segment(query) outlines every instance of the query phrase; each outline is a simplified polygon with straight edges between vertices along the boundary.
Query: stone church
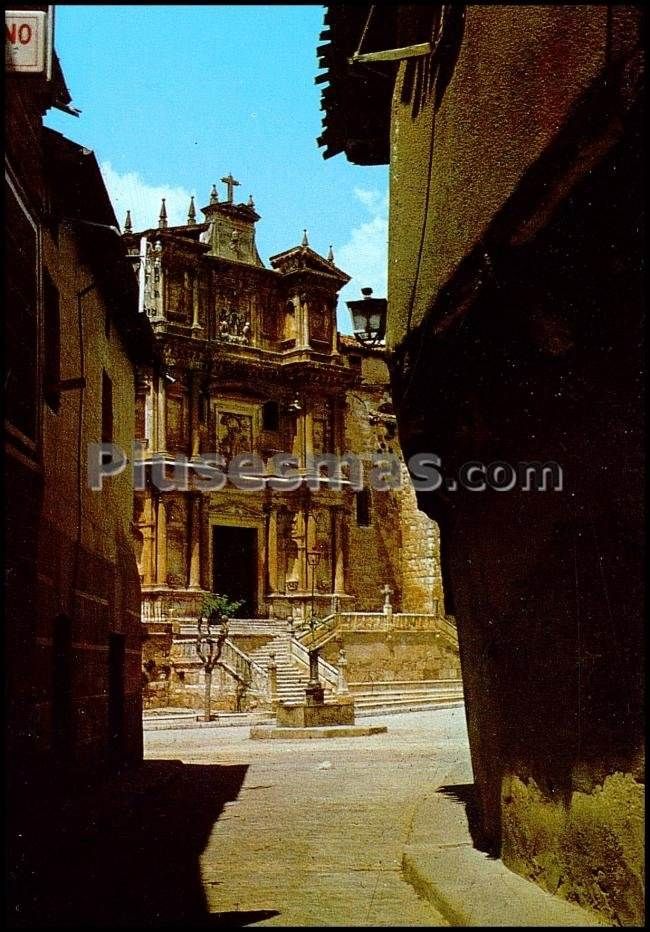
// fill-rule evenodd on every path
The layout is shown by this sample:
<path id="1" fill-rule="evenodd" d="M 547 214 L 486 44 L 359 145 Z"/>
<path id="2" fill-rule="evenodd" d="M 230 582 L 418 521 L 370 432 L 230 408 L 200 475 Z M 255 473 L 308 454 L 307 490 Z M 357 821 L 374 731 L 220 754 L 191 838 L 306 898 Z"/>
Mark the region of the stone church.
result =
<path id="1" fill-rule="evenodd" d="M 241 490 L 229 483 L 219 491 L 200 491 L 191 463 L 210 451 L 228 459 L 255 451 L 265 463 L 278 452 L 296 455 L 302 472 L 311 454 L 399 452 L 382 349 L 369 349 L 336 331 L 337 296 L 350 277 L 336 266 L 331 248 L 326 258 L 310 248 L 306 232 L 301 243 L 262 262 L 255 244 L 255 230 L 259 217 L 251 197 L 244 203 L 234 202 L 235 179 L 228 175 L 222 200 L 215 185 L 198 221 L 193 199 L 184 226 L 169 226 L 164 201 L 157 226 L 136 233 L 128 213 L 123 236 L 141 279 L 141 301 L 154 330 L 159 352 L 158 365 L 140 370 L 136 388 L 137 434 L 146 464 L 185 455 L 191 465 L 186 490 L 163 491 L 150 480 L 136 494 L 134 522 L 143 595 L 143 621 L 147 629 L 145 656 L 163 665 L 177 633 L 197 620 L 205 592 L 219 593 L 241 602 L 240 618 L 303 621 L 313 613 L 323 617 L 335 608 L 347 611 L 378 611 L 383 603 L 382 586 L 392 588 L 395 610 L 437 613 L 443 608 L 436 525 L 418 511 L 410 484 L 385 493 L 322 480 L 317 490 L 304 483 L 295 491 L 273 489 Z"/>

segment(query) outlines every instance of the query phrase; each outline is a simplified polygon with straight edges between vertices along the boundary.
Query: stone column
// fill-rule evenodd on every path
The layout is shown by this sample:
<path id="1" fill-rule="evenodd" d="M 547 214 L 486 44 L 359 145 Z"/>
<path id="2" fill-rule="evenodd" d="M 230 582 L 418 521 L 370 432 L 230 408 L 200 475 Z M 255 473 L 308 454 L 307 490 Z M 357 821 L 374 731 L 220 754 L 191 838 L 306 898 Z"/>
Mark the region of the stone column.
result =
<path id="1" fill-rule="evenodd" d="M 158 378 L 157 405 L 157 432 L 155 448 L 156 452 L 162 453 L 166 453 L 166 391 L 165 376 L 161 373 Z"/>
<path id="2" fill-rule="evenodd" d="M 347 661 L 345 649 L 341 647 L 339 654 L 337 663 L 338 667 L 338 679 L 336 691 L 338 695 L 345 695 L 349 693 L 349 689 L 347 681 Z"/>
<path id="3" fill-rule="evenodd" d="M 345 419 L 346 403 L 344 398 L 336 398 L 333 403 L 332 408 L 333 428 L 332 432 L 335 449 L 335 454 L 342 455 L 345 451 Z"/>
<path id="4" fill-rule="evenodd" d="M 154 407 L 154 385 L 152 377 L 148 376 L 146 382 L 146 389 L 144 397 L 145 411 L 145 434 L 147 441 L 147 446 L 149 451 L 155 449 L 156 443 L 156 417 Z"/>
<path id="5" fill-rule="evenodd" d="M 200 505 L 199 510 L 199 530 L 201 542 L 200 551 L 200 582 L 202 588 L 209 591 L 212 587 L 212 576 L 210 564 L 210 533 L 209 510 L 208 506 L 209 500 L 207 496 L 200 495 L 199 498 Z"/>
<path id="6" fill-rule="evenodd" d="M 306 408 L 304 414 L 304 463 L 306 467 L 309 456 L 313 456 L 314 446 L 314 428 L 313 401 L 309 398 L 306 402 Z"/>
<path id="7" fill-rule="evenodd" d="M 146 412 L 147 402 L 148 380 L 147 375 L 138 367 L 135 374 L 135 405 L 136 435 L 134 439 L 143 440 L 147 437 Z M 142 412 L 142 428 L 138 427 L 140 420 L 140 412 Z"/>
<path id="8" fill-rule="evenodd" d="M 143 511 L 143 522 L 141 529 L 143 536 L 143 544 L 141 556 L 141 563 L 142 585 L 151 587 L 154 577 L 153 559 L 154 553 L 154 535 L 153 502 L 149 493 L 144 493 L 146 494 Z"/>
<path id="9" fill-rule="evenodd" d="M 277 593 L 278 589 L 278 544 L 277 521 L 277 509 L 270 504 L 267 509 L 266 538 L 267 578 L 269 594 Z"/>
<path id="10" fill-rule="evenodd" d="M 305 427 L 305 412 L 303 411 L 295 415 L 295 432 L 292 441 L 292 448 L 291 453 L 297 458 L 299 466 L 304 463 L 304 449 Z"/>
<path id="11" fill-rule="evenodd" d="M 305 514 L 302 507 L 296 514 L 292 535 L 298 549 L 298 584 L 300 591 L 305 591 L 307 587 L 306 560 L 306 541 L 307 539 L 305 521 Z"/>
<path id="12" fill-rule="evenodd" d="M 269 694 L 268 698 L 272 704 L 277 698 L 277 663 L 275 657 L 275 652 L 269 652 L 269 655 L 267 664 L 267 668 L 269 680 Z"/>
<path id="13" fill-rule="evenodd" d="M 157 499 L 156 530 L 156 586 L 166 586 L 167 570 L 167 524 L 166 505 L 163 496 L 159 495 Z"/>
<path id="14" fill-rule="evenodd" d="M 344 541 L 344 514 L 341 508 L 334 509 L 334 593 L 345 593 L 345 564 Z"/>
<path id="15" fill-rule="evenodd" d="M 308 348 L 309 344 L 309 329 L 308 306 L 306 300 L 306 295 L 299 295 L 297 298 L 297 341 L 296 339 L 297 348 Z"/>
<path id="16" fill-rule="evenodd" d="M 192 495 L 190 502 L 189 539 L 189 588 L 196 590 L 201 589 L 201 494 Z"/>
<path id="17" fill-rule="evenodd" d="M 198 274 L 195 274 L 193 278 L 192 293 L 192 309 L 193 313 L 192 326 L 192 331 L 199 331 L 203 329 L 199 320 L 199 279 Z"/>
<path id="18" fill-rule="evenodd" d="M 190 383 L 190 459 L 196 459 L 200 454 L 199 406 L 200 382 L 200 374 L 196 369 L 190 373 L 191 382 Z"/>

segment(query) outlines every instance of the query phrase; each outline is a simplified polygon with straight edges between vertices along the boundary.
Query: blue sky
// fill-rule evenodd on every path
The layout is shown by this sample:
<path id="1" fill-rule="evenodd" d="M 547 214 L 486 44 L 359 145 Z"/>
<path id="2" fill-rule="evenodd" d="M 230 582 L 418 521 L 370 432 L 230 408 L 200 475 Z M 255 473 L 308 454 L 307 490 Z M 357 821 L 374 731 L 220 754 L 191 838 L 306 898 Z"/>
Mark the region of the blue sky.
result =
<path id="1" fill-rule="evenodd" d="M 171 222 L 183 222 L 190 194 L 196 194 L 198 207 L 206 205 L 212 184 L 231 171 L 241 184 L 236 193 L 242 201 L 252 194 L 261 219 L 257 226 L 258 248 L 263 259 L 298 243 L 306 227 L 312 247 L 324 254 L 332 242 L 337 264 L 354 277 L 341 299 L 358 297 L 360 286 L 369 285 L 385 295 L 387 167 L 362 167 L 349 164 L 343 155 L 325 161 L 315 141 L 321 131 L 320 88 L 313 82 L 318 69 L 316 54 L 324 7 L 310 6 L 76 6 L 56 5 L 55 43 L 74 103 L 83 112 L 78 119 L 53 110 L 45 123 L 96 151 L 120 223 L 130 207 L 136 229 L 156 224 L 161 197 L 166 196 Z M 349 332 L 346 309 L 338 314 L 341 328 Z"/>

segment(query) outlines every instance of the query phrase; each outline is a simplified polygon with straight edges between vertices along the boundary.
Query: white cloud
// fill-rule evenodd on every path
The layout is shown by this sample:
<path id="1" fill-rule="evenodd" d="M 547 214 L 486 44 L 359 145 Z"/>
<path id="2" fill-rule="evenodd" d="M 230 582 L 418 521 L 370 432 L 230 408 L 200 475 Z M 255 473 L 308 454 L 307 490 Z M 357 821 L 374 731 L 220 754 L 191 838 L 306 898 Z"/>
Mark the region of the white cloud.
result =
<path id="1" fill-rule="evenodd" d="M 116 214 L 121 227 L 123 227 L 126 211 L 130 209 L 134 231 L 157 227 L 162 198 L 165 198 L 169 226 L 186 223 L 187 212 L 192 192 L 180 187 L 173 188 L 166 185 L 157 186 L 148 184 L 135 172 L 120 173 L 113 169 L 109 161 L 101 163 L 100 168 Z M 196 202 L 197 212 L 200 205 Z"/>
<path id="2" fill-rule="evenodd" d="M 388 195 L 376 189 L 368 189 L 355 188 L 354 193 L 371 218 L 353 229 L 347 242 L 335 251 L 335 260 L 337 265 L 352 277 L 352 281 L 342 290 L 339 306 L 339 324 L 344 332 L 351 332 L 348 311 L 344 301 L 360 298 L 360 287 L 372 286 L 376 297 L 386 297 L 387 284 Z"/>

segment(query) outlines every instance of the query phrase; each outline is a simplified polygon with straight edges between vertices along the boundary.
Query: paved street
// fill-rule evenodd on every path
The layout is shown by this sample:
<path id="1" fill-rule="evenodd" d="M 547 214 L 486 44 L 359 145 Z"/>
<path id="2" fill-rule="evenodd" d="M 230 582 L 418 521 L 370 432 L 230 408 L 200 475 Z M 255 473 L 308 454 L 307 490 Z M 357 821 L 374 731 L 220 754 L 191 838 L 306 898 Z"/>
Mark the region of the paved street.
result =
<path id="1" fill-rule="evenodd" d="M 200 858 L 201 877 L 209 910 L 239 924 L 290 925 L 394 925 L 433 926 L 446 924 L 427 902 L 420 899 L 400 875 L 402 852 L 409 839 L 417 803 L 427 791 L 451 778 L 471 780 L 463 708 L 378 717 L 373 722 L 388 724 L 389 733 L 365 738 L 294 741 L 250 741 L 247 728 L 218 728 L 145 733 L 145 752 L 147 759 L 178 759 L 187 764 L 247 768 L 238 795 L 227 803 L 214 824 Z M 187 800 L 187 818 L 192 819 L 192 800 Z"/>

